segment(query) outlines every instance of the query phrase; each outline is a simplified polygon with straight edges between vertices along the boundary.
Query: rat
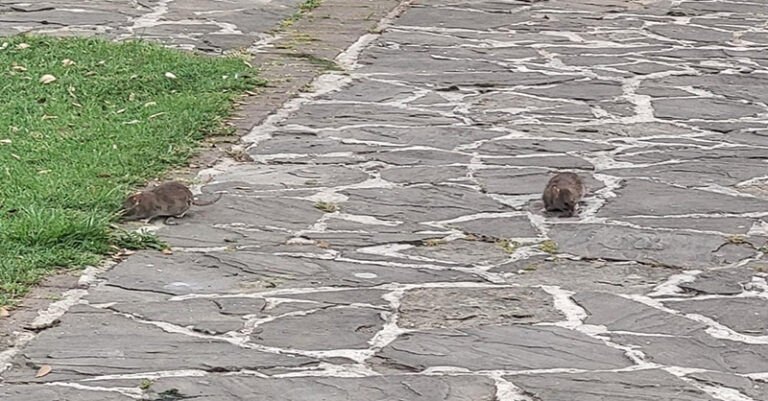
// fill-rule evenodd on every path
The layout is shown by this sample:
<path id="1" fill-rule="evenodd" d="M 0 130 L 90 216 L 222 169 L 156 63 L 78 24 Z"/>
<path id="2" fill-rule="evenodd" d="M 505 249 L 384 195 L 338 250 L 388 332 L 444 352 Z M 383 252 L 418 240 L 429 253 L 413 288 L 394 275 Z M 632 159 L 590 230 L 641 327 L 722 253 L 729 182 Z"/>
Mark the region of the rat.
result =
<path id="1" fill-rule="evenodd" d="M 542 199 L 547 211 L 563 211 L 567 212 L 567 216 L 573 216 L 578 203 L 586 191 L 583 181 L 577 174 L 570 172 L 563 172 L 556 175 L 550 179 L 543 193 Z"/>
<path id="2" fill-rule="evenodd" d="M 221 198 L 222 194 L 212 201 L 206 202 L 197 201 L 191 191 L 182 183 L 176 181 L 172 181 L 161 184 L 150 190 L 145 191 L 129 196 L 125 201 L 123 205 L 123 220 L 143 220 L 148 223 L 153 219 L 157 217 L 168 217 L 173 216 L 179 218 L 183 217 L 192 205 L 201 206 L 205 206 L 210 205 L 216 202 Z"/>

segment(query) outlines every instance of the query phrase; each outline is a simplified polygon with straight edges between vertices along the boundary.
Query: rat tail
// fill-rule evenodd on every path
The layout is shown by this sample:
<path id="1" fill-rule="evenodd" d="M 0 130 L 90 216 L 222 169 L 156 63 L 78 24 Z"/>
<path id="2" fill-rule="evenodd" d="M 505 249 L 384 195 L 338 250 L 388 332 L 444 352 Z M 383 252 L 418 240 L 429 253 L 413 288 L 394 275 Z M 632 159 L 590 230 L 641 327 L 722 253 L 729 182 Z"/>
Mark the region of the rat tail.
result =
<path id="1" fill-rule="evenodd" d="M 212 204 L 220 200 L 223 195 L 222 193 L 219 193 L 217 198 L 211 201 L 205 202 L 198 201 L 197 199 L 194 199 L 192 203 L 196 206 L 207 206 Z"/>

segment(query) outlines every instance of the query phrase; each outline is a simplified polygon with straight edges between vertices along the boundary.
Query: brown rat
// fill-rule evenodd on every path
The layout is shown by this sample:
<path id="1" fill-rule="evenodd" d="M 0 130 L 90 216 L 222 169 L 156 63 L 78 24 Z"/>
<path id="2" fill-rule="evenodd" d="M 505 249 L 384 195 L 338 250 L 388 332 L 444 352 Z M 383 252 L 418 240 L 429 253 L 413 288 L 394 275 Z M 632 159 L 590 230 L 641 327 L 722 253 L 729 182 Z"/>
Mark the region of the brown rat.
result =
<path id="1" fill-rule="evenodd" d="M 583 181 L 577 174 L 569 172 L 564 172 L 556 175 L 550 179 L 543 193 L 542 199 L 547 211 L 566 211 L 568 216 L 573 216 L 575 212 L 577 204 L 581 199 L 585 192 L 585 187 Z"/>
<path id="2" fill-rule="evenodd" d="M 180 218 L 188 211 L 191 205 L 202 206 L 213 204 L 221 198 L 221 193 L 214 201 L 204 202 L 200 202 L 195 199 L 191 191 L 182 183 L 175 181 L 171 181 L 159 185 L 155 188 L 132 195 L 127 198 L 123 205 L 123 220 L 144 220 L 148 222 L 157 217 L 161 217 L 174 216 Z"/>

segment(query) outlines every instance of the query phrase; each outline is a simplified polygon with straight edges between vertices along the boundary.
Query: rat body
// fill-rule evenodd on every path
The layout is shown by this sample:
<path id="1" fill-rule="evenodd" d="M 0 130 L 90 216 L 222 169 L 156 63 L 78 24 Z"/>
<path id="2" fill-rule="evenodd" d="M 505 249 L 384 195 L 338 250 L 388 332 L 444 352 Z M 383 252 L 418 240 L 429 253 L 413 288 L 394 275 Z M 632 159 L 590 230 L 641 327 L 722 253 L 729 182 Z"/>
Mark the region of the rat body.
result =
<path id="1" fill-rule="evenodd" d="M 182 218 L 192 205 L 203 206 L 212 204 L 219 200 L 222 195 L 210 202 L 200 202 L 195 199 L 191 191 L 182 183 L 176 181 L 172 181 L 161 184 L 152 189 L 129 196 L 123 204 L 123 220 L 144 220 L 148 222 L 157 217 L 167 217 L 172 216 Z"/>
<path id="2" fill-rule="evenodd" d="M 567 216 L 573 216 L 576 210 L 576 206 L 583 196 L 586 191 L 583 181 L 577 174 L 569 172 L 564 172 L 556 175 L 550 179 L 543 193 L 542 199 L 547 211 L 563 211 L 568 213 Z"/>

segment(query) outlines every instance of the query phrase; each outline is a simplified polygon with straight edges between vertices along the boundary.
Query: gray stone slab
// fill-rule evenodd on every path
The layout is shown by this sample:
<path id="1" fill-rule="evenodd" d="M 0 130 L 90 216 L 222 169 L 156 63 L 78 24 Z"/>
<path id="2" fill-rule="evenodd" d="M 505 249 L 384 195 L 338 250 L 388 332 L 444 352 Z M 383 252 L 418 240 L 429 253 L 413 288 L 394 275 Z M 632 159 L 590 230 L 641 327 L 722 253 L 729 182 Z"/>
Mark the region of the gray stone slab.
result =
<path id="1" fill-rule="evenodd" d="M 589 80 L 583 81 L 567 82 L 544 88 L 531 88 L 519 89 L 520 92 L 549 98 L 560 99 L 585 100 L 597 100 L 612 99 L 623 94 L 621 86 L 618 82 L 611 81 Z"/>
<path id="2" fill-rule="evenodd" d="M 690 268 L 702 268 L 720 266 L 734 263 L 752 256 L 755 250 L 745 245 L 727 243 L 726 238 L 717 235 L 680 232 L 661 232 L 617 226 L 608 226 L 593 224 L 563 224 L 550 231 L 550 237 L 559 245 L 559 251 L 587 258 L 599 258 L 611 260 L 630 261 Z"/>
<path id="3" fill-rule="evenodd" d="M 322 132 L 318 135 L 322 137 L 329 135 L 335 138 L 380 142 L 399 145 L 418 146 L 428 146 L 434 148 L 451 150 L 460 145 L 470 144 L 482 140 L 501 136 L 505 133 L 466 126 L 434 126 L 412 127 L 398 127 L 383 124 L 376 126 L 353 127 L 334 130 L 326 134 Z"/>
<path id="4" fill-rule="evenodd" d="M 704 332 L 700 332 L 684 337 L 664 337 L 621 335 L 613 334 L 610 338 L 615 342 L 624 345 L 629 345 L 644 353 L 647 361 L 664 365 L 711 370 L 728 373 L 738 373 L 742 374 L 764 372 L 768 367 L 768 345 L 758 344 L 749 344 L 742 342 L 717 339 Z"/>
<path id="5" fill-rule="evenodd" d="M 17 384 L 0 386 L 0 396 L 5 401 L 35 401 L 40 400 L 63 401 L 73 400 L 82 401 L 129 401 L 134 399 L 134 398 L 111 391 L 69 388 L 62 386 L 52 386 L 36 384 Z"/>
<path id="6" fill-rule="evenodd" d="M 406 333 L 377 353 L 372 362 L 377 370 L 385 372 L 392 371 L 407 371 L 418 372 L 430 367 L 439 366 L 457 367 L 473 370 L 520 370 L 562 368 L 593 369 L 615 369 L 629 366 L 631 364 L 621 351 L 608 347 L 602 342 L 574 331 L 551 326 L 498 325 L 464 329 L 434 329 Z"/>
<path id="7" fill-rule="evenodd" d="M 594 170 L 594 165 L 586 160 L 577 156 L 553 154 L 555 155 L 537 156 L 503 157 L 481 157 L 482 162 L 488 165 L 522 166 L 526 167 L 545 167 L 559 169 L 569 169 Z"/>
<path id="8" fill-rule="evenodd" d="M 708 191 L 678 187 L 644 180 L 632 179 L 622 181 L 622 187 L 615 191 L 617 196 L 610 199 L 600 210 L 598 214 L 604 217 L 635 216 L 660 216 L 690 214 L 738 213 L 758 212 L 764 210 L 766 206 L 765 201 L 753 198 L 732 196 Z"/>
<path id="9" fill-rule="evenodd" d="M 733 36 L 729 33 L 711 29 L 693 26 L 678 24 L 661 24 L 648 27 L 647 30 L 653 33 L 673 39 L 686 41 L 712 43 L 720 43 L 730 41 Z"/>
<path id="10" fill-rule="evenodd" d="M 755 272 L 748 269 L 736 268 L 732 269 L 728 269 L 709 271 L 704 272 L 696 276 L 694 281 L 682 283 L 679 286 L 685 290 L 705 294 L 732 295 L 740 294 L 751 280 Z"/>
<path id="11" fill-rule="evenodd" d="M 172 255 L 138 253 L 103 275 L 110 285 L 138 291 L 151 291 L 166 294 L 201 294 L 222 293 L 235 294 L 243 292 L 261 292 L 279 288 L 290 288 L 336 286 L 348 286 L 369 287 L 393 282 L 408 283 L 451 281 L 477 281 L 481 279 L 469 274 L 451 271 L 441 271 L 415 267 L 382 266 L 377 264 L 344 262 L 335 260 L 273 255 L 259 252 L 239 251 L 235 252 L 179 253 Z M 320 253 L 321 249 L 313 246 L 313 252 Z M 290 252 L 290 248 L 283 251 Z"/>
<path id="12" fill-rule="evenodd" d="M 749 378 L 720 372 L 698 372 L 688 374 L 687 376 L 701 383 L 713 386 L 718 386 L 736 390 L 743 394 L 756 400 L 768 399 L 768 384 L 761 380 L 753 380 Z"/>
<path id="13" fill-rule="evenodd" d="M 673 401 L 712 401 L 717 400 L 703 391 L 666 372 L 659 370 L 643 370 L 628 372 L 570 373 L 507 376 L 506 379 L 518 386 L 529 396 L 541 401 L 569 401 L 573 400 L 586 401 L 654 401 L 658 400 Z"/>
<path id="14" fill-rule="evenodd" d="M 516 216 L 512 217 L 484 218 L 475 219 L 452 224 L 464 232 L 478 236 L 488 236 L 494 238 L 527 238 L 538 237 L 540 234 L 532 224 L 530 220 L 527 216 Z"/>
<path id="15" fill-rule="evenodd" d="M 152 387 L 152 392 L 156 395 L 173 390 L 182 397 L 203 401 L 229 401 L 252 400 L 293 401 L 300 400 L 348 401 L 384 399 L 423 401 L 494 401 L 496 390 L 492 379 L 480 376 L 385 376 L 358 378 L 348 377 L 307 377 L 270 379 L 257 377 L 215 376 L 203 380 L 191 378 L 174 378 L 158 380 Z"/>
<path id="16" fill-rule="evenodd" d="M 399 309 L 398 326 L 409 329 L 454 328 L 467 328 L 488 325 L 526 324 L 544 322 L 553 322 L 561 320 L 565 317 L 555 308 L 552 297 L 541 289 L 535 288 L 430 288 L 409 290 L 401 300 Z"/>
<path id="17" fill-rule="evenodd" d="M 493 243 L 481 241 L 455 240 L 442 243 L 430 244 L 428 243 L 423 246 L 418 246 L 402 251 L 403 254 L 409 255 L 436 261 L 447 264 L 456 264 L 466 266 L 480 266 L 497 264 L 507 260 L 509 256 L 501 245 Z"/>
<path id="18" fill-rule="evenodd" d="M 233 190 L 235 186 L 239 186 L 247 190 L 308 189 L 320 187 L 332 187 L 344 185 L 350 185 L 362 182 L 369 178 L 368 174 L 358 169 L 344 166 L 288 166 L 253 164 L 239 164 L 216 176 L 216 182 L 205 186 L 213 190 Z"/>
<path id="19" fill-rule="evenodd" d="M 349 200 L 344 203 L 344 211 L 351 214 L 370 215 L 387 220 L 397 220 L 409 222 L 444 220 L 481 212 L 496 212 L 511 211 L 511 209 L 478 192 L 464 188 L 444 186 L 433 186 L 431 187 L 415 187 L 384 189 L 361 189 L 345 190 L 344 193 L 349 196 Z"/>
<path id="20" fill-rule="evenodd" d="M 745 102 L 715 98 L 678 98 L 674 99 L 659 99 L 651 101 L 655 116 L 662 119 L 685 120 L 699 119 L 710 120 L 721 120 L 734 118 L 755 117 L 766 112 L 765 108 Z"/>
<path id="21" fill-rule="evenodd" d="M 380 316 L 380 311 L 374 309 L 351 307 L 335 307 L 316 311 L 305 315 L 281 317 L 266 323 L 259 325 L 251 336 L 251 342 L 268 346 L 291 349 L 319 350 L 368 348 L 368 343 L 381 328 L 384 322 Z"/>
<path id="22" fill-rule="evenodd" d="M 710 318 L 737 332 L 748 335 L 761 336 L 768 335 L 768 328 L 765 323 L 768 319 L 768 301 L 761 298 L 720 298 L 691 301 L 675 302 L 668 302 L 664 305 L 681 312 L 702 315 Z"/>
<path id="23" fill-rule="evenodd" d="M 600 292 L 579 292 L 572 296 L 573 300 L 585 309 L 589 316 L 584 323 L 605 326 L 608 330 L 613 331 L 681 336 L 687 336 L 698 330 L 706 328 L 704 324 L 685 318 L 679 315 L 671 314 L 613 294 Z"/>
<path id="24" fill-rule="evenodd" d="M 541 255 L 514 261 L 491 269 L 492 272 L 498 272 L 510 275 L 508 279 L 512 283 L 524 286 L 547 285 L 558 286 L 571 291 L 590 291 L 619 292 L 627 294 L 645 293 L 679 271 L 674 269 L 649 267 L 635 263 L 621 263 L 601 261 L 579 261 L 555 258 L 550 255 Z"/>
<path id="25" fill-rule="evenodd" d="M 499 155 L 503 156 L 524 155 L 540 153 L 592 152 L 603 151 L 609 151 L 615 149 L 614 145 L 594 142 L 553 139 L 545 139 L 506 139 L 489 141 L 478 148 L 479 153 L 487 155 Z"/>
<path id="26" fill-rule="evenodd" d="M 754 220 L 748 218 L 730 217 L 692 217 L 690 218 L 685 217 L 681 218 L 618 218 L 617 221 L 622 221 L 648 228 L 657 228 L 697 230 L 723 233 L 733 235 L 746 235 L 752 227 Z"/>
<path id="27" fill-rule="evenodd" d="M 123 317 L 106 310 L 100 310 L 85 306 L 76 306 L 61 318 L 60 324 L 41 333 L 35 342 L 24 348 L 23 352 L 14 362 L 14 368 L 4 374 L 5 382 L 46 382 L 82 379 L 94 376 L 191 369 L 211 371 L 238 371 L 242 369 L 251 369 L 265 372 L 282 367 L 287 368 L 312 365 L 317 362 L 309 358 L 284 354 L 271 354 L 233 345 L 225 339 L 201 338 L 193 336 L 168 332 L 153 324 Z M 41 378 L 34 378 L 36 371 L 44 364 L 54 367 L 51 373 Z"/>
<path id="28" fill-rule="evenodd" d="M 439 113 L 422 110 L 407 109 L 379 104 L 337 103 L 313 103 L 303 107 L 291 117 L 290 122 L 314 128 L 333 127 L 340 127 L 359 124 L 389 124 L 403 126 L 449 125 L 461 122 L 458 118 L 446 117 Z"/>
<path id="29" fill-rule="evenodd" d="M 689 160 L 678 163 L 634 168 L 604 170 L 606 174 L 622 177 L 642 177 L 660 180 L 678 185 L 690 187 L 700 187 L 714 184 L 724 186 L 731 186 L 750 179 L 768 174 L 768 166 L 760 160 L 740 157 L 728 157 L 708 160 Z M 655 159 L 659 159 L 663 157 L 677 157 L 681 153 L 671 150 L 654 154 L 645 154 L 638 157 L 627 158 L 620 156 L 616 160 L 637 161 Z"/>
<path id="30" fill-rule="evenodd" d="M 410 166 L 406 167 L 393 167 L 384 169 L 380 171 L 381 178 L 390 182 L 411 184 L 424 183 L 436 184 L 452 182 L 466 182 L 469 171 L 467 167 L 459 166 Z"/>

